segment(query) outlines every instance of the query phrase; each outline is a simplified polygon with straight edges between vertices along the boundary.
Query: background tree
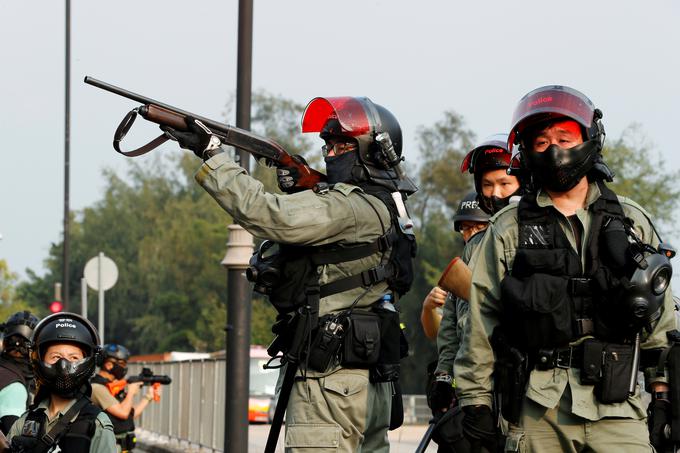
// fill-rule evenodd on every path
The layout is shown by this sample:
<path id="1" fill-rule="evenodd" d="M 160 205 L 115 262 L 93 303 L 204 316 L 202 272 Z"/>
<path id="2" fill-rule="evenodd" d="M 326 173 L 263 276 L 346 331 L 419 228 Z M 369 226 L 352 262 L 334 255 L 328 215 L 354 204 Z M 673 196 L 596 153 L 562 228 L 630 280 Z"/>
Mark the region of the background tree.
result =
<path id="1" fill-rule="evenodd" d="M 17 295 L 16 288 L 18 282 L 18 278 L 17 274 L 11 271 L 7 263 L 4 259 L 0 259 L 0 323 L 4 322 L 11 314 L 19 311 L 28 310 L 39 315 L 39 310 L 31 306 Z"/>

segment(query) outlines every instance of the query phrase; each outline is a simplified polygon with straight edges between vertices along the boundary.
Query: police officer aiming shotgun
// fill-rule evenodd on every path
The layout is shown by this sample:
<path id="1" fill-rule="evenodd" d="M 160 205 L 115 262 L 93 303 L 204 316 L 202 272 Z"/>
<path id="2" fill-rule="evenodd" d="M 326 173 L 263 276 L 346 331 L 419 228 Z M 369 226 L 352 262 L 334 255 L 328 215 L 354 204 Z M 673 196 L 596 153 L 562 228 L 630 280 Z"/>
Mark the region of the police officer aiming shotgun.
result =
<path id="1" fill-rule="evenodd" d="M 273 453 L 284 410 L 286 414 L 286 451 L 293 452 L 316 448 L 343 451 L 388 452 L 387 429 L 400 425 L 403 415 L 399 385 L 399 361 L 406 351 L 395 303 L 410 287 L 413 276 L 412 260 L 415 255 L 415 237 L 405 204 L 406 197 L 418 190 L 399 168 L 403 143 L 399 123 L 388 110 L 364 97 L 314 98 L 307 107 L 302 118 L 302 132 L 318 132 L 326 144 L 322 147 L 328 177 L 309 170 L 300 158 L 276 159 L 281 150 L 257 135 L 175 110 L 172 123 L 157 119 L 165 134 L 205 161 L 194 178 L 238 223 L 255 236 L 266 240 L 254 258 L 249 272 L 257 290 L 268 295 L 280 315 L 273 329 L 279 338 L 269 351 L 283 354 L 286 369 L 276 415 L 265 450 Z M 278 167 L 279 186 L 289 194 L 269 193 L 222 149 L 221 144 L 231 144 L 265 158 Z M 258 154 L 261 145 L 278 151 L 269 155 Z"/>

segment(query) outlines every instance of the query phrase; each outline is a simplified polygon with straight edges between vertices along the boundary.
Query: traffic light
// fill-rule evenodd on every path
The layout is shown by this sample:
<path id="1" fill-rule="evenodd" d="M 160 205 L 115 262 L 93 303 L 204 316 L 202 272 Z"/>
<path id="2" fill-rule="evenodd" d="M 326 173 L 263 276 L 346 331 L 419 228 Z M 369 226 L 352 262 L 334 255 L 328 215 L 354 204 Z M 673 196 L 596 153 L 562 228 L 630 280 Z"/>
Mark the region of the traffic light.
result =
<path id="1" fill-rule="evenodd" d="M 50 303 L 49 308 L 50 312 L 53 313 L 61 312 L 63 309 L 63 304 L 61 300 L 61 283 L 55 283 L 54 294 L 54 301 Z"/>

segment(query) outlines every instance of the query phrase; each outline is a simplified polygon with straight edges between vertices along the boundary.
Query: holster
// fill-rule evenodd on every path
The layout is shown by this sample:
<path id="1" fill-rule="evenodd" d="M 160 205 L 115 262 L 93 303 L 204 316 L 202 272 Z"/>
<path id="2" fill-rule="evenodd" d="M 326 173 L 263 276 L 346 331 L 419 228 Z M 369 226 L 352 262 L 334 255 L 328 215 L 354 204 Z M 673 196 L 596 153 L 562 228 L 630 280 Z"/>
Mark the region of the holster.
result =
<path id="1" fill-rule="evenodd" d="M 504 334 L 496 327 L 491 338 L 491 343 L 496 355 L 494 370 L 494 391 L 500 404 L 500 410 L 503 417 L 509 422 L 515 424 L 519 423 L 519 419 L 530 371 L 528 362 L 528 355 L 510 344 Z"/>

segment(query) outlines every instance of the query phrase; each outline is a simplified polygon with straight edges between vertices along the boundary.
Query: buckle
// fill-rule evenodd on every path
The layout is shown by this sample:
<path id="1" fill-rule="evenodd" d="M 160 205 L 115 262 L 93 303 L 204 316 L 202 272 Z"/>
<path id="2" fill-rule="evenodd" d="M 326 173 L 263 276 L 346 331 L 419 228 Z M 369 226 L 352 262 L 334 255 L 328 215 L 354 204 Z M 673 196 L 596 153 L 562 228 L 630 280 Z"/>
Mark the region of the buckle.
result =
<path id="1" fill-rule="evenodd" d="M 370 286 L 381 281 L 385 279 L 386 275 L 385 274 L 385 266 L 380 266 L 378 267 L 372 268 L 361 273 L 362 282 L 363 286 Z"/>
<path id="2" fill-rule="evenodd" d="M 570 295 L 579 296 L 587 296 L 591 294 L 591 285 L 590 287 L 591 279 L 589 278 L 583 278 L 575 277 L 569 279 L 568 284 L 568 291 Z"/>
<path id="3" fill-rule="evenodd" d="M 571 347 L 563 350 L 556 351 L 555 355 L 555 359 L 554 363 L 556 368 L 567 369 L 571 368 L 572 362 L 572 354 L 573 350 Z"/>
<path id="4" fill-rule="evenodd" d="M 49 435 L 51 434 L 47 433 L 42 436 L 41 441 L 42 442 L 47 445 L 51 446 L 54 445 L 56 439 Z"/>

